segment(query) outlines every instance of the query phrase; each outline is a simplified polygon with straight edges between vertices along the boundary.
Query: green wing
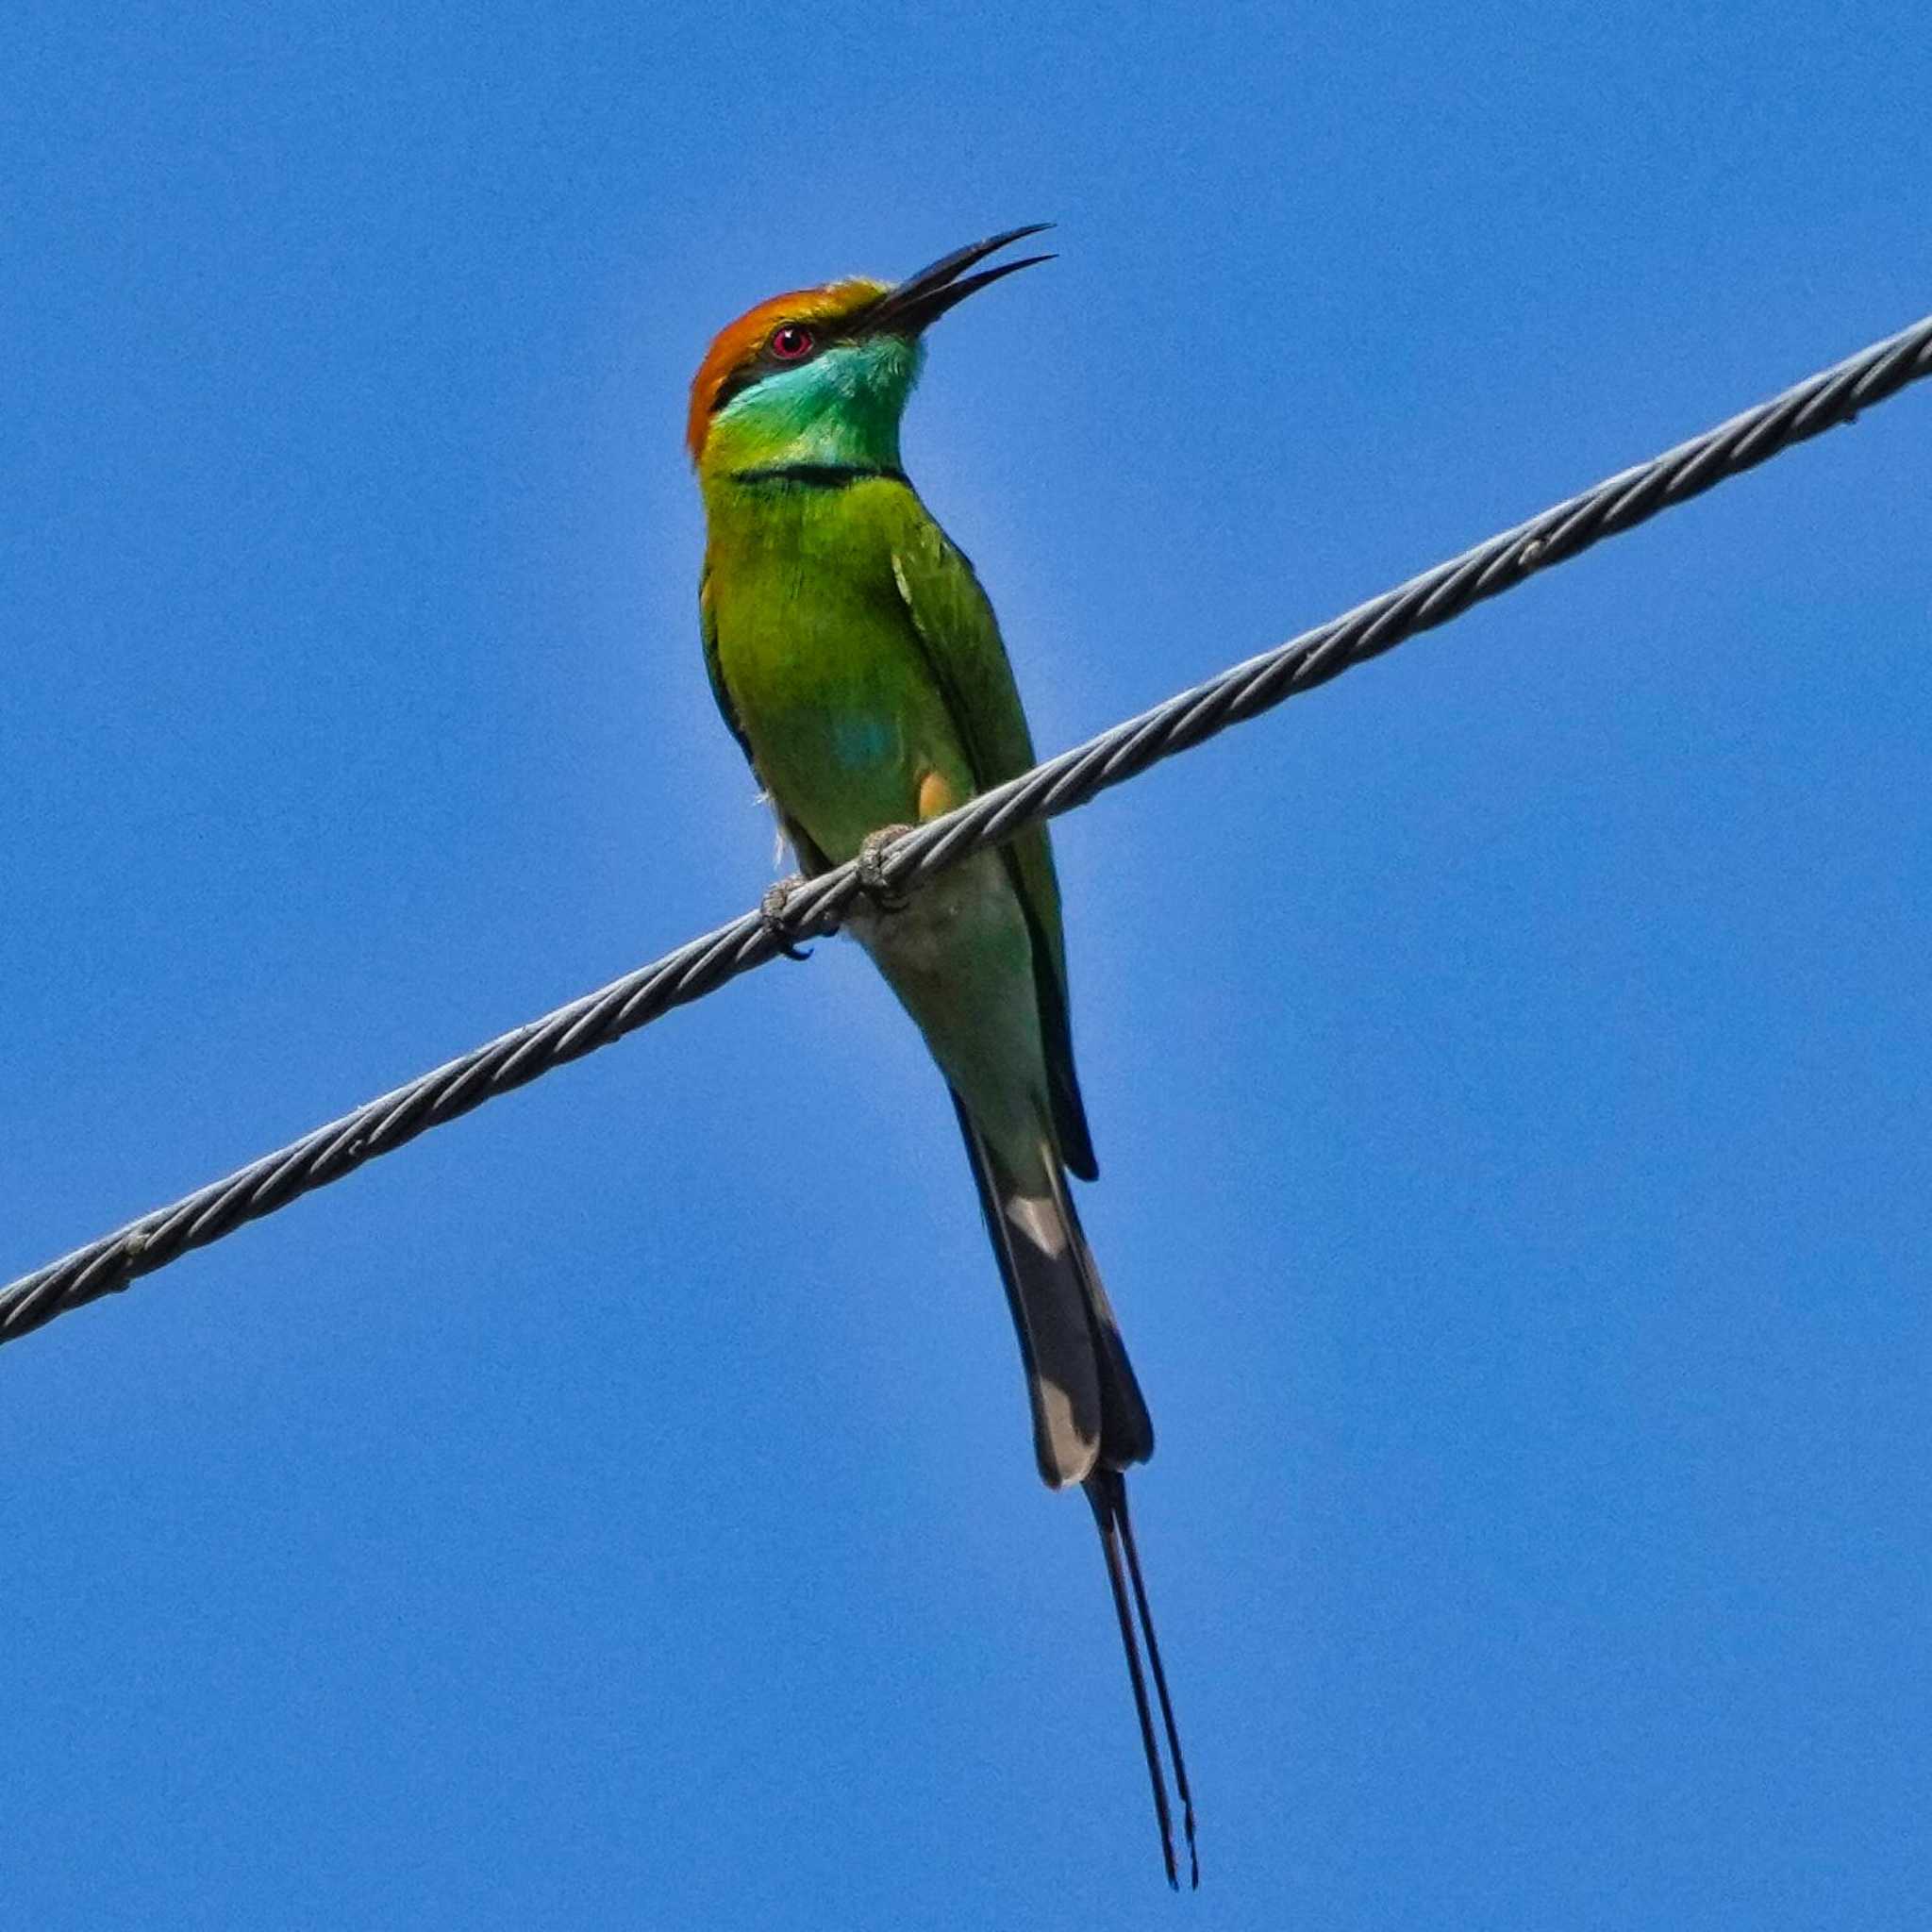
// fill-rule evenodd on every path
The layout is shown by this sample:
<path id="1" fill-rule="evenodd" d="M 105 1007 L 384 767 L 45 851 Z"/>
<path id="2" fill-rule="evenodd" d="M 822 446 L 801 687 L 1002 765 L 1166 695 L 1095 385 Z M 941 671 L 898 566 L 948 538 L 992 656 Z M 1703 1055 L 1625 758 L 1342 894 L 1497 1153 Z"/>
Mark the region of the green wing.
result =
<path id="1" fill-rule="evenodd" d="M 1036 762 L 1034 748 L 993 610 L 968 560 L 914 497 L 916 514 L 895 537 L 892 548 L 893 576 L 925 662 L 956 726 L 978 791 L 1018 775 Z M 1024 911 L 1031 939 L 1051 1105 L 1064 1161 L 1082 1179 L 1095 1179 L 1097 1170 L 1074 1061 L 1059 893 L 1046 829 L 1035 824 L 999 848 Z"/>
<path id="2" fill-rule="evenodd" d="M 719 655 L 716 622 L 711 594 L 709 567 L 708 560 L 700 577 L 699 608 L 705 663 L 711 691 L 720 713 L 749 764 L 756 770 L 752 750 L 738 715 L 723 675 Z"/>

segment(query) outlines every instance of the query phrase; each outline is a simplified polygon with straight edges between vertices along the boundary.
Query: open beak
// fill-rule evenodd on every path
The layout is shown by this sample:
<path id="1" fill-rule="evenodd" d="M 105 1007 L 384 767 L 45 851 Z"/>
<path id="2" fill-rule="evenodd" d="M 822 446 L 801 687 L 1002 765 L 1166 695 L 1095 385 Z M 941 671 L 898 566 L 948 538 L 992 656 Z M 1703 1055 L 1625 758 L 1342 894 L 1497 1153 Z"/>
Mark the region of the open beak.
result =
<path id="1" fill-rule="evenodd" d="M 889 291 L 863 321 L 864 330 L 916 336 L 967 296 L 1021 269 L 1053 258 L 1051 255 L 1038 255 L 1012 260 L 970 275 L 964 273 L 994 252 L 1021 239 L 1042 231 L 1052 224 L 1036 224 L 1009 230 L 959 249 L 937 260 Z"/>

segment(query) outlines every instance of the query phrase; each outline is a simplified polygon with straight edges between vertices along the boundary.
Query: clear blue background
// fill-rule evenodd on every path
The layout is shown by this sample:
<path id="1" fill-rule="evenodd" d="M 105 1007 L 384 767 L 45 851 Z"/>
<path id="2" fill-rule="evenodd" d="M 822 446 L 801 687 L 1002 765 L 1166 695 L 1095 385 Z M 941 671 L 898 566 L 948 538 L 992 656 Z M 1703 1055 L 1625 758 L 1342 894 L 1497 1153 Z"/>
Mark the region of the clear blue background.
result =
<path id="1" fill-rule="evenodd" d="M 854 948 L 764 974 L 0 1355 L 1 1915 L 12 1926 L 1912 1926 L 1926 1907 L 1932 1059 L 1932 393 L 1918 392 L 1060 823 L 1080 1046 L 1106 1179 L 1082 1199 L 1163 1430 L 1140 1518 L 1204 1814 L 1204 1892 L 1177 1907 L 1161 1887 L 1126 1692 L 1086 1511 L 1034 1480 L 1011 1338 L 940 1082 Z M 685 382 L 714 328 L 774 290 L 856 270 L 895 275 L 999 225 L 1054 218 L 1062 255 L 943 324 L 908 428 L 908 463 L 993 591 L 1043 747 L 1058 748 L 1701 427 L 1932 308 L 1927 39 L 1922 6 L 985 8 L 372 7 L 25 7 L 4 28 L 0 435 L 5 908 L 0 937 L 0 1274 L 25 1269 L 744 908 L 771 875 L 771 832 L 704 686 L 692 608 L 701 524 L 679 446 Z"/>

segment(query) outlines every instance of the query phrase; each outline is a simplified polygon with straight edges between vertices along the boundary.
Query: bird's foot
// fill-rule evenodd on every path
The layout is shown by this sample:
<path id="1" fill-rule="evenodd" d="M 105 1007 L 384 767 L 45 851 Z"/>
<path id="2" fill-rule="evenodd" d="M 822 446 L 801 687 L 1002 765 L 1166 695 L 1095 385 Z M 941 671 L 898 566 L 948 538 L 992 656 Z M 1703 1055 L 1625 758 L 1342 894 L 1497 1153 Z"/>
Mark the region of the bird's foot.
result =
<path id="1" fill-rule="evenodd" d="M 804 874 L 794 873 L 769 886 L 761 896 L 759 913 L 765 930 L 774 941 L 783 956 L 791 960 L 801 961 L 810 958 L 810 949 L 799 946 L 791 937 L 786 924 L 786 915 L 791 900 L 807 882 Z"/>
<path id="2" fill-rule="evenodd" d="M 860 844 L 856 860 L 858 882 L 860 890 L 878 911 L 889 913 L 901 911 L 908 902 L 905 894 L 892 889 L 886 878 L 883 862 L 884 853 L 895 841 L 914 829 L 910 824 L 895 824 L 879 827 L 867 835 Z"/>

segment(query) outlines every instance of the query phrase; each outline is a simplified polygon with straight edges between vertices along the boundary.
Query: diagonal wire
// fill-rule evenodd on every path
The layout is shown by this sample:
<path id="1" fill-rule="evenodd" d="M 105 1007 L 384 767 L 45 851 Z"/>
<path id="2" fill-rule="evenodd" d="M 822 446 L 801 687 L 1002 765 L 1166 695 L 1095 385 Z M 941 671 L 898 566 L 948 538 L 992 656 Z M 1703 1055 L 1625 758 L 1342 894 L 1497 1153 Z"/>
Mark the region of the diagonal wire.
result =
<path id="1" fill-rule="evenodd" d="M 1038 821 L 1075 808 L 1102 791 L 1460 614 L 1474 605 L 1856 415 L 1932 372 L 1931 316 L 1645 463 L 1627 470 L 1271 651 L 1220 674 L 896 840 L 881 857 L 885 886 L 897 892 Z M 344 1176 L 433 1127 L 614 1041 L 774 958 L 786 942 L 834 930 L 860 889 L 852 863 L 803 886 L 787 905 L 782 934 L 752 912 L 575 1001 L 441 1066 L 178 1201 L 102 1237 L 0 1290 L 0 1341 L 10 1341 Z"/>

